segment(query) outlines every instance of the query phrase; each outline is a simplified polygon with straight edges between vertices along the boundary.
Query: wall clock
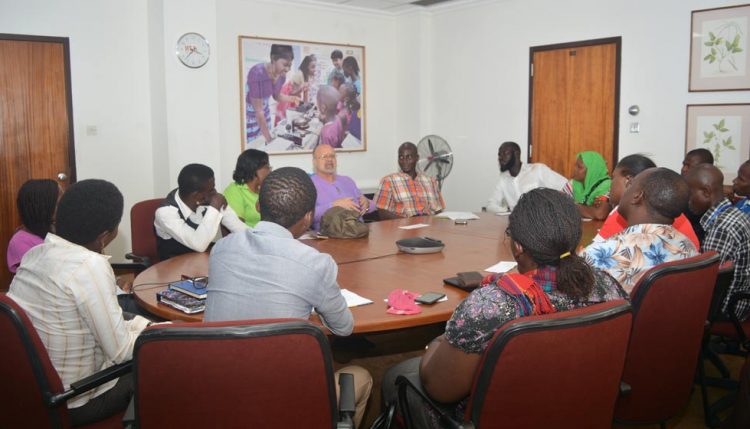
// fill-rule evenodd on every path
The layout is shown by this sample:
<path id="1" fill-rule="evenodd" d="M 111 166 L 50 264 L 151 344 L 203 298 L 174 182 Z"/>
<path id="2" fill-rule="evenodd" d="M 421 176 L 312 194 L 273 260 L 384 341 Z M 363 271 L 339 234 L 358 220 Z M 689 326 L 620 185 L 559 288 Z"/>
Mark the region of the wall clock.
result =
<path id="1" fill-rule="evenodd" d="M 183 34 L 178 40 L 175 49 L 176 57 L 186 66 L 192 68 L 199 68 L 206 64 L 210 56 L 210 46 L 207 40 L 200 34 L 193 32 Z"/>

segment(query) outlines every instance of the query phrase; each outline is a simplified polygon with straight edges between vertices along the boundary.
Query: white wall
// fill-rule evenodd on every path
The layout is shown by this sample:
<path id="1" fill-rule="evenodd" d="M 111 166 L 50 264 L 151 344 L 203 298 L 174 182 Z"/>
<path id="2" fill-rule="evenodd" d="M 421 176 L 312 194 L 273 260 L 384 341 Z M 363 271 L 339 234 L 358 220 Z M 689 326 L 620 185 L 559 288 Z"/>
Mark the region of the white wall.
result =
<path id="1" fill-rule="evenodd" d="M 354 177 L 361 187 L 375 187 L 380 177 L 397 169 L 396 148 L 404 140 L 416 142 L 425 134 L 443 135 L 454 149 L 455 166 L 443 189 L 450 210 L 479 210 L 497 180 L 496 149 L 501 140 L 514 140 L 525 146 L 527 136 L 529 47 L 622 35 L 622 57 L 619 156 L 641 151 L 652 155 L 658 164 L 677 169 L 684 150 L 685 105 L 689 103 L 748 102 L 748 92 L 688 93 L 690 11 L 738 3 L 726 0 L 566 0 L 522 0 L 480 1 L 471 6 L 464 2 L 401 15 L 394 15 L 333 6 L 264 0 L 0 0 L 0 32 L 70 37 L 77 170 L 79 179 L 97 177 L 113 181 L 124 192 L 127 207 L 140 200 L 162 195 L 175 186 L 177 173 L 188 162 L 202 162 L 215 168 L 218 188 L 228 184 L 241 147 L 238 36 L 243 35 L 365 45 L 366 53 L 367 152 L 340 154 L 340 173 Z M 188 31 L 202 32 L 211 42 L 212 55 L 207 65 L 197 71 L 181 66 L 173 53 L 177 37 Z M 107 250 L 119 259 L 129 248 L 129 220 L 126 212 L 119 237 Z M 273 155 L 272 166 L 297 166 L 310 171 L 310 155 Z M 641 134 L 629 134 L 626 127 L 632 120 L 626 110 L 631 103 L 640 105 Z M 86 136 L 87 125 L 97 126 L 97 136 Z"/>
<path id="2" fill-rule="evenodd" d="M 748 92 L 688 93 L 688 71 L 691 11 L 740 3 L 736 1 L 678 0 L 571 0 L 563 2 L 551 0 L 507 0 L 500 2 L 485 2 L 473 7 L 443 8 L 432 14 L 432 84 L 433 102 L 421 108 L 430 110 L 434 132 L 447 138 L 453 147 L 457 163 L 444 188 L 444 196 L 451 209 L 479 209 L 491 192 L 498 174 L 496 156 L 497 147 L 503 140 L 515 140 L 525 149 L 528 131 L 528 69 L 529 47 L 617 36 L 622 36 L 622 58 L 620 106 L 619 157 L 639 152 L 651 155 L 657 164 L 678 169 L 684 153 L 686 104 L 710 102 L 748 102 Z M 626 109 L 633 104 L 639 105 L 642 111 L 636 120 L 642 125 L 640 134 L 629 134 L 628 127 L 633 120 Z"/>
<path id="3" fill-rule="evenodd" d="M 0 0 L 0 33 L 9 33 L 66 37 L 70 38 L 71 75 L 77 175 L 78 179 L 101 178 L 115 183 L 124 194 L 126 209 L 139 200 L 152 197 L 154 184 L 152 165 L 152 155 L 147 14 L 147 0 L 70 0 L 64 1 L 38 0 Z M 129 209 L 126 210 L 119 236 L 107 249 L 114 255 L 122 255 L 130 249 Z M 86 132 L 86 126 L 96 126 L 98 135 L 89 136 Z"/>

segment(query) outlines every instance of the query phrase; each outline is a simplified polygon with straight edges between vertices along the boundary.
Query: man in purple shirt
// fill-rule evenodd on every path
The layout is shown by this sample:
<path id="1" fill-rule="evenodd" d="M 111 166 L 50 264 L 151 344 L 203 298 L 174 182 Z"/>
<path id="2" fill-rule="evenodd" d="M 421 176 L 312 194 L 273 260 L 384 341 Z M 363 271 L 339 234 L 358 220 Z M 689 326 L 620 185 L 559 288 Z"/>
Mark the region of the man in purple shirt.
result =
<path id="1" fill-rule="evenodd" d="M 320 226 L 320 221 L 325 212 L 331 208 L 337 206 L 356 211 L 361 214 L 372 212 L 376 209 L 375 205 L 364 196 L 350 177 L 336 174 L 337 163 L 335 150 L 329 145 L 319 144 L 313 152 L 313 159 L 314 173 L 311 177 L 317 191 L 317 196 L 312 229 L 318 231 Z"/>

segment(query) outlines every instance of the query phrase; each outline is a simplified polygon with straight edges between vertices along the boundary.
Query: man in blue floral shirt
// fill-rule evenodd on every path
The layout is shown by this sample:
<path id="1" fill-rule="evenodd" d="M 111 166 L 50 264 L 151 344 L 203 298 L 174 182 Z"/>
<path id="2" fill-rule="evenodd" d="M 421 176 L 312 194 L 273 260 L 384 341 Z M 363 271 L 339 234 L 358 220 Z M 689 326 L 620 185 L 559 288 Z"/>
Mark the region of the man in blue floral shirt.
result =
<path id="1" fill-rule="evenodd" d="M 628 227 L 619 233 L 602 242 L 594 242 L 580 253 L 590 265 L 607 272 L 615 278 L 627 292 L 631 292 L 642 275 L 651 268 L 662 263 L 688 258 L 699 254 L 694 244 L 684 235 L 672 226 L 673 220 L 687 209 L 689 190 L 686 181 L 677 173 L 665 168 L 650 168 L 637 175 L 626 190 L 621 199 L 618 211 L 628 222 Z"/>
<path id="2" fill-rule="evenodd" d="M 731 296 L 737 293 L 750 291 L 750 218 L 730 203 L 723 193 L 723 174 L 714 166 L 706 164 L 701 164 L 690 170 L 686 179 L 690 188 L 690 211 L 697 215 L 701 215 L 700 222 L 706 232 L 705 238 L 701 243 L 701 251 L 717 251 L 721 257 L 721 264 L 732 260 L 734 267 L 734 274 L 732 282 L 729 287 L 722 309 L 724 313 L 729 313 L 728 302 Z M 750 300 L 741 300 L 735 310 L 737 316 L 742 320 L 747 319 L 750 314 Z"/>

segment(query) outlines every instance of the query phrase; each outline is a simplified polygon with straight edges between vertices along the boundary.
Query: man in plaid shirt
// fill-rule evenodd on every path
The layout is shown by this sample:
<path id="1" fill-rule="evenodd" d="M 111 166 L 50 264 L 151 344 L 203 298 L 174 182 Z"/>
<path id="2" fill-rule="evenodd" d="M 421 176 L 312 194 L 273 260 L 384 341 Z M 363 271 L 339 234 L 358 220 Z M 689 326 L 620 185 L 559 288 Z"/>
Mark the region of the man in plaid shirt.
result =
<path id="1" fill-rule="evenodd" d="M 701 245 L 701 252 L 713 250 L 720 254 L 722 264 L 728 261 L 734 261 L 734 276 L 722 309 L 724 313 L 729 313 L 728 302 L 730 297 L 734 294 L 741 292 L 750 292 L 750 218 L 732 205 L 723 193 L 723 175 L 717 167 L 709 164 L 700 164 L 690 169 L 686 177 L 690 190 L 689 210 L 697 215 L 701 215 L 700 222 L 706 233 Z M 750 314 L 750 300 L 743 300 L 738 302 L 736 309 L 736 315 L 741 320 L 747 319 Z"/>
<path id="2" fill-rule="evenodd" d="M 375 200 L 381 219 L 437 214 L 443 210 L 445 205 L 436 180 L 431 177 L 416 171 L 416 165 L 419 158 L 416 146 L 410 142 L 405 142 L 398 148 L 398 161 L 401 171 L 384 177 L 381 181 Z"/>

